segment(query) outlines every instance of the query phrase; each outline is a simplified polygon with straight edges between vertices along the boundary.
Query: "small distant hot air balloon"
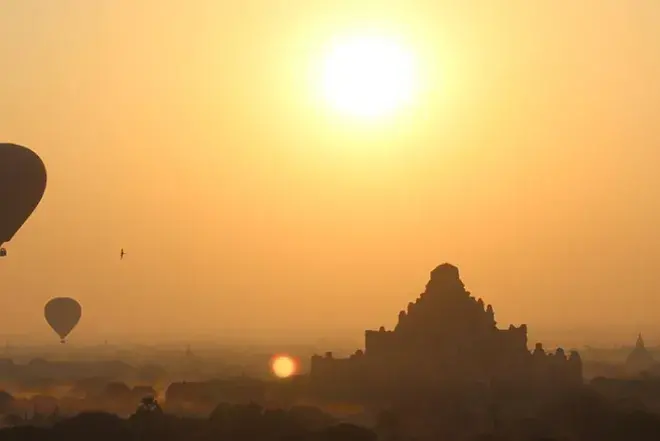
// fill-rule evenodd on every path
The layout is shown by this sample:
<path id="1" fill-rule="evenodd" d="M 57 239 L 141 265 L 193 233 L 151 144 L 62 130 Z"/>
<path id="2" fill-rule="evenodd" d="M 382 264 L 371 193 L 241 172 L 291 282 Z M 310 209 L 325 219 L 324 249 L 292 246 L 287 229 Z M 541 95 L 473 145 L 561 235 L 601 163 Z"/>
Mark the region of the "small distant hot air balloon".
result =
<path id="1" fill-rule="evenodd" d="M 45 191 L 47 179 L 45 165 L 37 154 L 28 148 L 13 144 L 0 143 L 0 245 L 11 240 L 17 231 L 21 228 L 40 202 Z M 0 251 L 0 257 L 7 254 L 3 247 Z"/>
<path id="2" fill-rule="evenodd" d="M 60 297 L 51 299 L 45 306 L 45 316 L 46 320 L 51 327 L 60 337 L 61 343 L 65 343 L 65 339 L 78 323 L 82 314 L 82 309 L 80 304 L 72 298 Z"/>

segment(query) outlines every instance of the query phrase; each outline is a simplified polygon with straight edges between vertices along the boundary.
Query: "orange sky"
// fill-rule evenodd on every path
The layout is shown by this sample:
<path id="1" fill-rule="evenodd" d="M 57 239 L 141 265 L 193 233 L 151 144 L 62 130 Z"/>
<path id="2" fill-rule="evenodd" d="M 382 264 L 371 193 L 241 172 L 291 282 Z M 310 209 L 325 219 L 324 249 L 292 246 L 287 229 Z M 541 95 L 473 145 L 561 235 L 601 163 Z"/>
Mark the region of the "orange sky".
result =
<path id="1" fill-rule="evenodd" d="M 468 289 L 494 304 L 500 324 L 527 322 L 532 330 L 621 327 L 623 339 L 633 340 L 638 329 L 651 334 L 660 318 L 660 235 L 660 173 L 660 4 L 652 1 L 583 0 L 579 2 L 512 1 L 372 1 L 60 0 L 0 0 L 0 59 L 4 60 L 0 88 L 0 141 L 28 145 L 44 158 L 50 178 L 42 204 L 9 245 L 10 257 L 1 261 L 0 333 L 25 333 L 54 339 L 42 318 L 43 305 L 51 296 L 73 296 L 83 303 L 83 319 L 74 333 L 78 339 L 102 339 L 109 335 L 163 332 L 163 336 L 279 329 L 322 335 L 334 328 L 356 331 L 395 323 L 398 311 L 423 290 L 430 270 L 446 260 L 459 266 Z M 363 124 L 337 117 L 317 99 L 314 66 L 332 36 L 374 27 L 402 38 L 418 57 L 425 83 L 418 102 L 387 123 Z M 121 246 L 129 253 L 123 263 L 117 259 Z"/>

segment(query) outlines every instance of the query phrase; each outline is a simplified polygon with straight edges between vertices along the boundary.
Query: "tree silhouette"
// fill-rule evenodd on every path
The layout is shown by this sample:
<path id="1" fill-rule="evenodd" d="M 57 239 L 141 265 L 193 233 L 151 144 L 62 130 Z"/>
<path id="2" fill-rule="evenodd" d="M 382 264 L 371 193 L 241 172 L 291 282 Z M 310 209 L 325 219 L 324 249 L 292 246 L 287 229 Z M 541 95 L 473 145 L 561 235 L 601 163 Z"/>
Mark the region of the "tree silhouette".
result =
<path id="1" fill-rule="evenodd" d="M 163 415 L 163 411 L 156 399 L 152 396 L 148 396 L 143 398 L 140 402 L 136 411 L 136 415 L 137 414 Z"/>

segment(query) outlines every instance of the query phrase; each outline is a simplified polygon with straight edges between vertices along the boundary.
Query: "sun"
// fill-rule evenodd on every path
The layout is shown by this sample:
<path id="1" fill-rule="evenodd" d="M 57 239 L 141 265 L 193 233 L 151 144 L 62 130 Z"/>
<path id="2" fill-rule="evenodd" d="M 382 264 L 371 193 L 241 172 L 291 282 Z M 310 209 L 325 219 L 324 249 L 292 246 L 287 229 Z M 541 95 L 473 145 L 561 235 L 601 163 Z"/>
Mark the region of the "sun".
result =
<path id="1" fill-rule="evenodd" d="M 286 378 L 291 376 L 295 374 L 297 369 L 297 365 L 293 358 L 289 356 L 283 355 L 279 355 L 274 357 L 271 361 L 271 369 L 274 375 L 280 378 Z"/>
<path id="2" fill-rule="evenodd" d="M 353 117 L 372 118 L 384 116 L 411 102 L 416 88 L 416 72 L 413 54 L 396 40 L 380 36 L 371 35 L 343 38 L 335 41 L 325 58 L 323 65 L 322 89 L 325 98 L 333 108 L 342 113 Z"/>

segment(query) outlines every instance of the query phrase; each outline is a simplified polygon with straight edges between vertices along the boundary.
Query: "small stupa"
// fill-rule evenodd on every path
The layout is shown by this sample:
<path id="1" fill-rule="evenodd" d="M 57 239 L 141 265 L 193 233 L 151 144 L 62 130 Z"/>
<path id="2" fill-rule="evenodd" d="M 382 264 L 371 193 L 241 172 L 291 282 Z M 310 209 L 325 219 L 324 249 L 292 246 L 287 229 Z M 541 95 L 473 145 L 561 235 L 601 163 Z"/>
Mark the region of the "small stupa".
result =
<path id="1" fill-rule="evenodd" d="M 641 333 L 638 336 L 635 347 L 628 356 L 626 360 L 626 370 L 632 374 L 638 374 L 648 370 L 654 366 L 655 361 L 649 351 L 647 350 Z"/>

